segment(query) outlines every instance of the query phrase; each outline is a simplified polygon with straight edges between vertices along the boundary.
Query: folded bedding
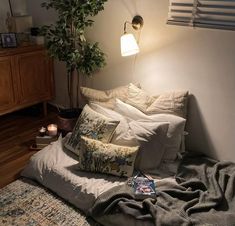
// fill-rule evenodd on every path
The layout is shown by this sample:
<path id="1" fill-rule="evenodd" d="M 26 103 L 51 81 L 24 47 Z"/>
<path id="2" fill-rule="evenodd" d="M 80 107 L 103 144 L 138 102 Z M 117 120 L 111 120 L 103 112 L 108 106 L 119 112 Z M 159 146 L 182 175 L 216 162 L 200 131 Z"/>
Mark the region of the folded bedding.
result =
<path id="1" fill-rule="evenodd" d="M 160 181 L 156 183 L 157 199 L 148 198 L 141 201 L 136 201 L 132 189 L 126 184 L 119 186 L 113 188 L 99 196 L 91 210 L 89 212 L 91 216 L 99 222 L 106 226 L 123 225 L 122 222 L 128 222 L 129 226 L 143 225 L 150 226 L 154 225 L 159 226 L 171 226 L 175 225 L 200 226 L 204 225 L 209 226 L 215 225 L 222 226 L 235 226 L 235 163 L 227 162 L 218 162 L 204 156 L 198 156 L 191 153 L 184 156 L 183 160 L 180 164 L 176 177 L 177 183 L 170 181 Z M 115 222 L 111 221 L 115 216 Z"/>

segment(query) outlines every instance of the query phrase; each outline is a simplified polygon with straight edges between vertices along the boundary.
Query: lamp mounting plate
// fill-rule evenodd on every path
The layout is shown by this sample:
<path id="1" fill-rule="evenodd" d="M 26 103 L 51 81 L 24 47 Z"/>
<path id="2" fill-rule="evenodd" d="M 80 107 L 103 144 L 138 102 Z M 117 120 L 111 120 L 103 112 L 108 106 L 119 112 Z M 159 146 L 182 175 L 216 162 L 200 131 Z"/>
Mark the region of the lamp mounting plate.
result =
<path id="1" fill-rule="evenodd" d="M 132 22 L 132 27 L 136 30 L 138 30 L 142 28 L 144 23 L 143 18 L 139 15 L 137 15 L 133 17 Z"/>

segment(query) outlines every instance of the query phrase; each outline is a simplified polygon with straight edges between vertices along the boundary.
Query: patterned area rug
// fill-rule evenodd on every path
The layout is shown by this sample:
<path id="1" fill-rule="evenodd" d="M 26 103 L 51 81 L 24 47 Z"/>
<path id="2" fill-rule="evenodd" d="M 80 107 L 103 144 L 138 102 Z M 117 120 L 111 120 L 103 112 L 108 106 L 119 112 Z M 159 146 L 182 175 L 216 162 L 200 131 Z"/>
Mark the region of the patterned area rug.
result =
<path id="1" fill-rule="evenodd" d="M 53 226 L 57 225 L 62 226 L 101 226 L 97 223 L 96 223 L 91 219 L 86 218 L 80 211 L 57 196 L 48 190 L 44 188 L 35 182 L 27 179 L 20 179 L 8 185 L 0 190 L 0 225 L 3 226 L 47 226 Z"/>

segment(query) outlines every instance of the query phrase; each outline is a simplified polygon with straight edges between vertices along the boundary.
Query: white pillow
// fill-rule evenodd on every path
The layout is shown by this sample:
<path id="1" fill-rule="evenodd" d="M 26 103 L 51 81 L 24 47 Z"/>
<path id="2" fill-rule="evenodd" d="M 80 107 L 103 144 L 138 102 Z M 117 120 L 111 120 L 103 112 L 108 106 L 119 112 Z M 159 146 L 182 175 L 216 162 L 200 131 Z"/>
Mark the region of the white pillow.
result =
<path id="1" fill-rule="evenodd" d="M 111 143 L 122 146 L 132 146 L 130 147 L 140 146 L 140 149 L 137 155 L 135 166 L 135 168 L 148 173 L 148 170 L 155 170 L 158 166 L 161 161 L 162 157 L 164 153 L 165 145 L 167 137 L 166 136 L 168 129 L 169 122 L 154 122 L 147 120 L 137 120 L 127 119 L 120 114 L 112 110 L 102 107 L 97 104 L 91 103 L 90 105 L 92 109 L 102 114 L 107 117 L 120 121 L 120 122 L 116 129 L 112 138 Z"/>
<path id="2" fill-rule="evenodd" d="M 108 143 L 111 139 L 114 132 L 119 122 L 118 120 L 114 120 L 107 117 L 94 111 L 87 104 L 83 109 L 83 110 L 77 121 L 72 133 L 71 137 L 66 141 L 65 146 L 67 148 L 79 156 L 79 152 L 81 136 L 86 136 L 89 138 L 96 139 L 101 141 L 105 143 Z"/>
<path id="3" fill-rule="evenodd" d="M 94 101 L 92 100 L 87 103 L 91 104 L 92 103 L 97 104 L 104 107 L 109 109 L 113 109 L 115 105 L 115 98 L 112 98 L 106 101 Z"/>
<path id="4" fill-rule="evenodd" d="M 133 120 L 128 123 L 130 128 L 126 131 L 123 131 L 122 136 L 116 137 L 117 138 L 112 137 L 111 143 L 118 145 L 133 146 L 140 146 L 140 148 L 136 158 L 135 168 L 143 172 L 147 173 L 153 170 L 157 169 L 157 168 L 161 162 L 164 153 L 166 140 L 167 138 L 167 134 L 169 123 L 167 122 L 154 122 L 142 120 L 138 121 Z"/>
<path id="5" fill-rule="evenodd" d="M 180 149 L 181 142 L 184 131 L 185 124 L 186 120 L 184 118 L 169 114 L 157 114 L 149 116 L 132 106 L 123 102 L 122 101 L 117 99 L 116 104 L 114 110 L 124 116 L 129 120 L 137 120 L 135 121 L 143 120 L 153 122 L 169 122 L 169 128 L 167 134 L 167 139 L 165 145 L 165 151 L 162 159 L 165 160 L 169 160 L 173 161 L 175 160 Z"/>

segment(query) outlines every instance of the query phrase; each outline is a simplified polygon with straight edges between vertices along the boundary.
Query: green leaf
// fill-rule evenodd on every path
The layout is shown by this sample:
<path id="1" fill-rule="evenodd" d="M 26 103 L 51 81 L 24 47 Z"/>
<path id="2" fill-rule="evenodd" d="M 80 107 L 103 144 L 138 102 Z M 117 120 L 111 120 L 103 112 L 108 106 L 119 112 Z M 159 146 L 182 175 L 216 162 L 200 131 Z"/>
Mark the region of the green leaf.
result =
<path id="1" fill-rule="evenodd" d="M 90 26 L 94 25 L 94 21 L 90 18 L 97 14 L 104 9 L 104 5 L 107 0 L 47 0 L 40 5 L 47 9 L 53 9 L 57 12 L 58 16 L 58 20 L 54 24 L 42 26 L 40 29 L 40 34 L 44 35 L 46 39 L 46 46 L 51 57 L 65 62 L 68 76 L 75 68 L 78 72 L 78 74 L 83 74 L 89 76 L 106 65 L 105 59 L 105 55 L 98 46 L 98 42 L 93 44 L 88 42 L 85 36 L 85 29 Z"/>

